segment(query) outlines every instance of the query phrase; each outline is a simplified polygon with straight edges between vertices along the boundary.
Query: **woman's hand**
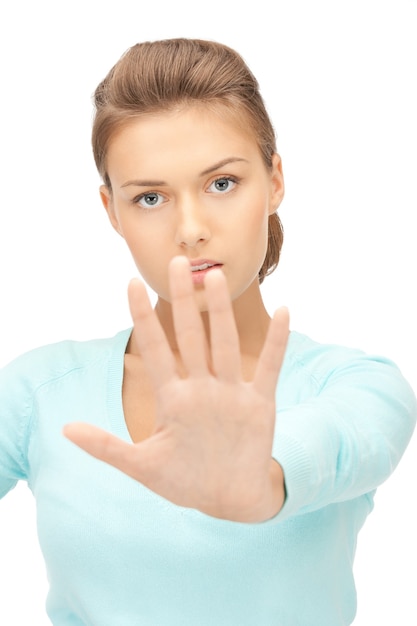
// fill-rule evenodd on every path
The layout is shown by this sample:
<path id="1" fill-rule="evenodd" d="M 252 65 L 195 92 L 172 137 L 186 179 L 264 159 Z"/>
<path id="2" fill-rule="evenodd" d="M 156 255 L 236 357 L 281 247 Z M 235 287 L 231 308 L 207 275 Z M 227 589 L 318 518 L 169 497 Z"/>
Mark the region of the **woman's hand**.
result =
<path id="1" fill-rule="evenodd" d="M 128 443 L 92 425 L 75 423 L 67 425 L 64 430 L 65 436 L 93 456 L 112 465 L 177 505 L 194 508 L 215 517 L 242 522 L 255 522 L 267 520 L 278 513 L 284 501 L 284 480 L 281 468 L 271 457 L 275 418 L 275 394 L 280 369 L 284 356 L 289 330 L 288 311 L 279 308 L 271 322 L 252 382 L 242 381 L 239 341 L 226 280 L 221 270 L 211 270 L 204 280 L 209 315 L 211 348 L 209 353 L 201 316 L 196 306 L 189 264 L 185 257 L 176 257 L 170 264 L 170 282 L 174 325 L 179 352 L 187 374 L 180 376 L 177 370 L 177 363 L 149 300 L 144 285 L 138 280 L 131 281 L 129 297 L 134 326 L 133 336 L 153 384 L 156 400 L 156 420 L 154 432 L 148 439 L 136 444 Z"/>

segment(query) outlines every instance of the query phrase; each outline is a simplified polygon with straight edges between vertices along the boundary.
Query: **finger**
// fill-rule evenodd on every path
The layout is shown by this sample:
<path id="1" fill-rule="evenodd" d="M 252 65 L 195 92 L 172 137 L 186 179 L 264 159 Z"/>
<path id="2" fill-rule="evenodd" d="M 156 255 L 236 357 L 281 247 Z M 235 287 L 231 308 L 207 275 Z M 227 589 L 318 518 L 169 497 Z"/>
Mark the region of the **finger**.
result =
<path id="1" fill-rule="evenodd" d="M 63 431 L 64 436 L 86 452 L 95 458 L 109 464 L 135 479 L 140 481 L 140 457 L 136 447 L 97 427 L 86 423 L 72 423 L 64 426 Z"/>
<path id="2" fill-rule="evenodd" d="M 133 279 L 130 283 L 128 289 L 129 306 L 134 325 L 134 329 L 133 334 L 135 342 L 140 354 L 144 360 L 145 366 L 155 386 L 158 387 L 164 384 L 176 376 L 176 365 L 175 360 L 163 330 L 149 300 L 145 285 L 139 279 Z"/>
<path id="3" fill-rule="evenodd" d="M 235 382 L 241 379 L 241 362 L 239 340 L 226 278 L 221 270 L 211 270 L 205 278 L 205 287 L 209 313 L 211 349 L 213 368 L 217 376 L 226 381 Z"/>
<path id="4" fill-rule="evenodd" d="M 171 262 L 169 267 L 170 289 L 174 325 L 178 347 L 184 364 L 189 375 L 196 376 L 207 375 L 208 370 L 206 338 L 203 324 L 196 302 L 189 261 L 184 257 L 175 257 Z"/>
<path id="5" fill-rule="evenodd" d="M 276 391 L 280 370 L 284 359 L 289 333 L 289 313 L 287 307 L 281 307 L 275 313 L 270 323 L 265 343 L 259 358 L 253 382 L 255 388 L 262 394 L 266 396 L 274 396 Z"/>

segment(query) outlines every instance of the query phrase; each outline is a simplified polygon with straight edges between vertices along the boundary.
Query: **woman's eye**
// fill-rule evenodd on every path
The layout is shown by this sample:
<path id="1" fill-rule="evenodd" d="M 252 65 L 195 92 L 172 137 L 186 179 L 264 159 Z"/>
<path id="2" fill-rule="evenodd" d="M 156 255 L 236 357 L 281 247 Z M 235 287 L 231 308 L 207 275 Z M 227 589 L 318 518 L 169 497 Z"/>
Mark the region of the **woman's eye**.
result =
<path id="1" fill-rule="evenodd" d="M 141 195 L 133 201 L 138 204 L 144 208 L 151 208 L 160 206 L 164 202 L 164 198 L 161 194 L 154 192 L 149 192 Z"/>
<path id="2" fill-rule="evenodd" d="M 231 191 L 235 186 L 237 184 L 237 180 L 233 178 L 229 177 L 222 177 L 213 181 L 208 188 L 208 191 L 215 193 L 219 193 Z"/>

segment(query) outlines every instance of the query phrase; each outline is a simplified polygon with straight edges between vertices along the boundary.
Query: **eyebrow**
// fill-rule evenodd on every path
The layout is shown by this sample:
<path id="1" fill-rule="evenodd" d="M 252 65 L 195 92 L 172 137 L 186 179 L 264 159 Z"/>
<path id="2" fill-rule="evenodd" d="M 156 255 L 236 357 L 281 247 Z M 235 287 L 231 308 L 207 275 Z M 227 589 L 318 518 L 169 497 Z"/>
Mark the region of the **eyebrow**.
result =
<path id="1" fill-rule="evenodd" d="M 228 157 L 214 164 L 201 172 L 199 176 L 204 176 L 213 172 L 231 163 L 238 162 L 244 162 L 248 163 L 249 161 L 246 159 L 238 157 Z M 136 179 L 134 180 L 129 180 L 122 184 L 121 187 L 122 188 L 129 186 L 141 186 L 145 187 L 160 186 L 166 186 L 167 184 L 165 181 L 144 179 L 140 180 Z"/>
<path id="2" fill-rule="evenodd" d="M 218 162 L 206 169 L 200 173 L 200 177 L 211 173 L 222 167 L 231 163 L 238 162 L 244 162 L 248 163 L 247 159 L 242 158 L 238 157 L 228 157 Z"/>

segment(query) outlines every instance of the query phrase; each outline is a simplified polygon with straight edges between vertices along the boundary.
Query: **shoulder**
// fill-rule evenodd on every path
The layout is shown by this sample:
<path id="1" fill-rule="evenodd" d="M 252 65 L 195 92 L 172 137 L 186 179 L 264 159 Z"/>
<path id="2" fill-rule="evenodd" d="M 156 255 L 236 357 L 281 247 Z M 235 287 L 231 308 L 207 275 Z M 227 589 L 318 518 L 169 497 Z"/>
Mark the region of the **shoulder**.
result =
<path id="1" fill-rule="evenodd" d="M 80 397 L 80 385 L 74 386 L 74 376 L 90 386 L 98 365 L 103 370 L 108 369 L 113 355 L 118 354 L 120 362 L 131 331 L 123 331 L 112 338 L 87 341 L 64 341 L 40 347 L 25 353 L 16 358 L 0 370 L 0 496 L 7 492 L 19 479 L 29 477 L 28 451 L 38 414 L 45 415 L 49 428 L 52 423 L 56 423 L 56 415 L 66 414 L 63 408 L 70 405 Z M 52 414 L 54 421 L 48 421 Z M 57 394 L 49 393 L 55 389 Z M 58 397 L 59 405 L 55 404 Z"/>
<path id="2" fill-rule="evenodd" d="M 126 329 L 112 337 L 95 339 L 85 341 L 67 340 L 38 347 L 22 354 L 0 369 L 0 385 L 8 384 L 18 380 L 20 385 L 27 385 L 34 389 L 46 383 L 66 375 L 70 372 L 81 368 L 87 368 L 97 362 L 108 360 L 115 351 L 124 350 L 132 329 Z"/>
<path id="3" fill-rule="evenodd" d="M 377 354 L 369 354 L 360 349 L 333 344 L 320 343 L 301 333 L 292 330 L 289 340 L 286 355 L 280 377 L 279 386 L 284 397 L 289 396 L 288 400 L 304 401 L 308 398 L 326 393 L 336 394 L 339 398 L 345 394 L 350 397 L 363 391 L 372 390 L 381 396 L 386 395 L 406 400 L 415 412 L 415 395 L 408 382 L 403 376 L 399 368 L 392 360 Z"/>
<path id="4" fill-rule="evenodd" d="M 331 373 L 341 369 L 345 370 L 355 366 L 369 368 L 387 367 L 399 372 L 397 365 L 389 359 L 381 355 L 369 354 L 358 348 L 344 346 L 337 344 L 321 343 L 312 339 L 306 335 L 293 330 L 290 334 L 286 358 L 287 362 L 287 368 L 305 373 L 321 384 L 326 381 Z"/>

